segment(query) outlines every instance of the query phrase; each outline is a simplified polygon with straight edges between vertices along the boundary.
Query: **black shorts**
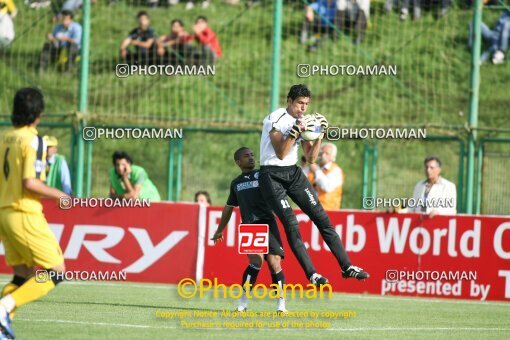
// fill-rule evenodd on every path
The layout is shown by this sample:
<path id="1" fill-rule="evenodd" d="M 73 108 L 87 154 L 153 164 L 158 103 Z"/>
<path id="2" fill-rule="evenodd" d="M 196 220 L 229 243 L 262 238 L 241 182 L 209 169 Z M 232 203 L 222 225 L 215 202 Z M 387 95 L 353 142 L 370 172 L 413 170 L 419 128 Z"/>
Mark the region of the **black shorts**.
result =
<path id="1" fill-rule="evenodd" d="M 259 220 L 252 223 L 253 224 L 265 224 L 269 225 L 269 249 L 268 254 L 265 254 L 264 257 L 266 260 L 267 255 L 279 255 L 283 260 L 284 256 L 284 251 L 283 246 L 278 227 L 276 220 L 274 218 L 269 220 Z"/>

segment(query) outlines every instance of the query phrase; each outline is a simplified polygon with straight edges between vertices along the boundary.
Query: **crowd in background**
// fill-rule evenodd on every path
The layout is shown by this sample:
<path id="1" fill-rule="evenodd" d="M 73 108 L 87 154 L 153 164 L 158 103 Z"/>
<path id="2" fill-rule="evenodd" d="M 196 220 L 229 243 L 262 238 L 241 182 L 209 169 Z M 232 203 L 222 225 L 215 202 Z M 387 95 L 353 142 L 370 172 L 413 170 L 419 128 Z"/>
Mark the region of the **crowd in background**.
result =
<path id="1" fill-rule="evenodd" d="M 187 29 L 183 19 L 177 18 L 171 19 L 169 33 L 159 36 L 150 25 L 149 13 L 142 11 L 137 14 L 138 26 L 131 30 L 120 46 L 120 58 L 127 63 L 152 64 L 213 64 L 223 54 L 215 32 L 209 25 L 206 17 L 202 15 L 197 17 L 191 29 Z M 369 25 L 370 9 L 370 0 L 317 0 L 304 4 L 300 1 L 295 1 L 294 7 L 303 7 L 304 15 L 299 40 L 309 52 L 316 52 L 324 40 L 337 38 L 344 35 L 352 35 L 354 44 L 358 45 L 362 43 Z M 79 53 L 81 46 L 81 25 L 73 20 L 73 14 L 80 10 L 83 0 L 59 0 L 51 2 L 47 0 L 24 0 L 30 8 L 53 7 L 55 14 L 52 21 L 60 21 L 48 35 L 40 56 L 40 69 L 44 70 L 48 64 L 54 62 L 69 69 L 79 60 Z M 505 10 L 492 29 L 486 23 L 482 23 L 482 36 L 488 48 L 484 51 L 481 58 L 482 62 L 490 60 L 496 65 L 504 62 L 510 38 L 510 10 Z M 401 20 L 407 21 L 411 8 L 415 22 L 422 17 L 422 8 L 431 8 L 439 19 L 445 16 L 451 6 L 451 0 L 440 0 L 437 10 L 429 5 L 435 1 L 412 0 L 387 0 L 383 9 L 388 13 L 397 8 Z M 18 12 L 14 0 L 0 0 L 0 51 L 12 44 L 15 38 L 15 30 L 14 19 Z M 199 5 L 205 11 L 211 4 L 212 0 L 196 1 L 182 1 L 187 11 Z M 215 5 L 222 4 L 254 6 L 263 1 L 215 0 Z M 179 0 L 146 0 L 147 5 L 152 8 L 162 5 L 171 6 L 179 6 Z M 468 33 L 469 47 L 472 41 L 472 30 Z"/>

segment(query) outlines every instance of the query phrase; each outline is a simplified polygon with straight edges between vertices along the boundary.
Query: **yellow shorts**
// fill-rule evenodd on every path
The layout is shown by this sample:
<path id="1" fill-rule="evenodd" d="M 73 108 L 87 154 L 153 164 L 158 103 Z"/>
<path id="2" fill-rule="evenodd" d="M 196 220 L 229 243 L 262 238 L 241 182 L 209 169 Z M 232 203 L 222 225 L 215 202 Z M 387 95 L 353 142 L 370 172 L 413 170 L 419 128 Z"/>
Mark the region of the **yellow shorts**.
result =
<path id="1" fill-rule="evenodd" d="M 9 266 L 25 265 L 29 267 L 38 266 L 45 269 L 49 269 L 64 263 L 64 260 L 61 249 L 43 214 L 27 213 L 8 208 L 0 209 L 0 237 L 5 249 L 5 255 L 6 261 Z"/>

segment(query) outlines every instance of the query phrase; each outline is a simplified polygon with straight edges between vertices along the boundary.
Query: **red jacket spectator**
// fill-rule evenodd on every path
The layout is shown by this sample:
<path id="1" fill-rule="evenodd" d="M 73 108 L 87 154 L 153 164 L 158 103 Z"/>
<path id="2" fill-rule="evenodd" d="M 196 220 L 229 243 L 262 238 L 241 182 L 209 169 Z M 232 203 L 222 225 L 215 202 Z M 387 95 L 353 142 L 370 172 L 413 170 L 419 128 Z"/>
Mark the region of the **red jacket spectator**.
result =
<path id="1" fill-rule="evenodd" d="M 196 20 L 195 24 L 193 28 L 195 33 L 195 39 L 203 46 L 208 46 L 217 57 L 222 57 L 222 51 L 217 37 L 215 32 L 208 26 L 207 20 L 204 16 L 199 16 Z"/>
<path id="2" fill-rule="evenodd" d="M 209 45 L 210 47 L 217 56 L 220 57 L 222 56 L 222 51 L 217 37 L 215 32 L 209 27 L 206 27 L 204 30 L 196 34 L 196 40 L 200 42 L 201 44 L 205 45 Z"/>

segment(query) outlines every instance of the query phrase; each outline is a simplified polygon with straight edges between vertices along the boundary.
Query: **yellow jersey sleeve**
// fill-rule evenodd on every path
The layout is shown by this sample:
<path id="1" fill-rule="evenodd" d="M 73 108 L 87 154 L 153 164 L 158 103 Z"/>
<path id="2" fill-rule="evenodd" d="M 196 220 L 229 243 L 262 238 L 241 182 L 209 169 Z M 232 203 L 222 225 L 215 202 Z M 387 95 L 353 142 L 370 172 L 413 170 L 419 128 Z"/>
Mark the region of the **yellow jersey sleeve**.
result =
<path id="1" fill-rule="evenodd" d="M 46 180 L 45 167 L 46 149 L 44 141 L 40 136 L 34 136 L 32 140 L 29 144 L 24 144 L 23 157 L 23 172 L 22 179 L 28 179 L 35 178 L 44 181 Z"/>
<path id="2" fill-rule="evenodd" d="M 12 15 L 12 14 L 16 13 L 17 10 L 13 0 L 1 0 L 0 3 L 2 3 L 6 6 L 1 10 L 0 11 L 2 13 L 8 13 Z"/>

